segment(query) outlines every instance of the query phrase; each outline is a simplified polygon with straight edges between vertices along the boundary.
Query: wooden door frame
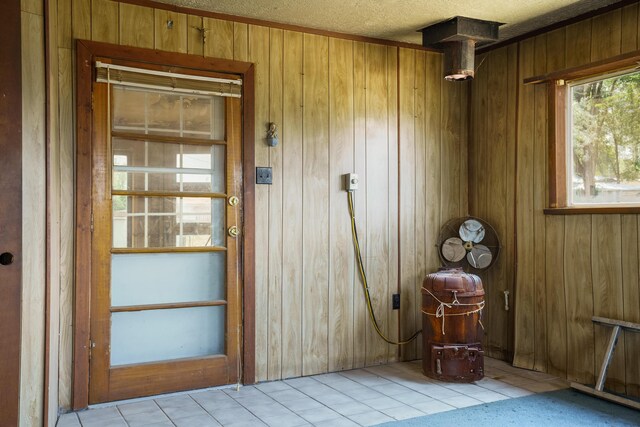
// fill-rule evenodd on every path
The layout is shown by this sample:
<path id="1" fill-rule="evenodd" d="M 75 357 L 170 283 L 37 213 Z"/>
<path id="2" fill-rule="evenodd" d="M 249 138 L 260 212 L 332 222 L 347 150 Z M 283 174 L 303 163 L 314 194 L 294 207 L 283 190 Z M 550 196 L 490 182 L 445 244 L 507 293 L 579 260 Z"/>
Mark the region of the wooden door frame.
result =
<path id="1" fill-rule="evenodd" d="M 22 86 L 21 31 L 21 0 L 3 0 L 0 4 L 0 13 L 3 17 L 3 24 L 0 33 L 3 41 L 0 45 L 0 78 L 3 95 L 0 100 L 0 168 L 3 172 L 3 177 L 0 181 L 0 203 L 2 207 L 0 218 L 0 253 L 8 252 L 14 255 L 14 262 L 9 265 L 0 265 L 2 280 L 0 284 L 0 388 L 0 426 L 17 425 L 19 420 L 21 337 L 22 251 Z"/>
<path id="2" fill-rule="evenodd" d="M 168 69 L 177 67 L 207 72 L 218 72 L 240 75 L 243 81 L 242 91 L 242 123 L 243 213 L 242 272 L 243 286 L 242 380 L 245 385 L 255 383 L 255 265 L 254 196 L 255 192 L 254 145 L 254 67 L 252 63 L 203 57 L 185 54 L 81 40 L 76 40 L 76 137 L 77 141 L 76 164 L 75 287 L 73 361 L 73 394 L 72 405 L 75 410 L 88 407 L 89 397 L 90 313 L 91 299 L 91 244 L 92 138 L 92 85 L 94 73 L 94 61 L 98 57 L 140 62 Z"/>

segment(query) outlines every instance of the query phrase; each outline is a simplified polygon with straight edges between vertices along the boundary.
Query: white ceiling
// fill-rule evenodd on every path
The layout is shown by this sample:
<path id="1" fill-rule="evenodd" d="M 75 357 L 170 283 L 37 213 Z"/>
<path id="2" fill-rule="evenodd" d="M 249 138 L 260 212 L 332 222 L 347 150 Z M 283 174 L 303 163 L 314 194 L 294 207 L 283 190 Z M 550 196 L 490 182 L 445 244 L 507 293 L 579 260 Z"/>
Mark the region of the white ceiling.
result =
<path id="1" fill-rule="evenodd" d="M 221 13 L 356 35 L 420 44 L 421 36 L 416 30 L 458 15 L 473 18 L 506 23 L 500 29 L 500 40 L 505 40 L 528 32 L 620 1 L 615 0 L 416 0 L 156 0 L 164 3 Z"/>

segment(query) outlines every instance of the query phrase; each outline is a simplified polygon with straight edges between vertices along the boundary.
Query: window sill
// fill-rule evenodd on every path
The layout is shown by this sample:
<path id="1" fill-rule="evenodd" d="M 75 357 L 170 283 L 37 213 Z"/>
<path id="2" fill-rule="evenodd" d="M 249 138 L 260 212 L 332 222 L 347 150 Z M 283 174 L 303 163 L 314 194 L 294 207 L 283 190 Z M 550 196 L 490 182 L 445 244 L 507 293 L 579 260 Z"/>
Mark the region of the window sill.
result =
<path id="1" fill-rule="evenodd" d="M 605 206 L 601 207 L 590 206 L 586 207 L 574 207 L 552 208 L 545 208 L 543 211 L 545 215 L 568 215 L 591 214 L 640 214 L 640 206 Z"/>

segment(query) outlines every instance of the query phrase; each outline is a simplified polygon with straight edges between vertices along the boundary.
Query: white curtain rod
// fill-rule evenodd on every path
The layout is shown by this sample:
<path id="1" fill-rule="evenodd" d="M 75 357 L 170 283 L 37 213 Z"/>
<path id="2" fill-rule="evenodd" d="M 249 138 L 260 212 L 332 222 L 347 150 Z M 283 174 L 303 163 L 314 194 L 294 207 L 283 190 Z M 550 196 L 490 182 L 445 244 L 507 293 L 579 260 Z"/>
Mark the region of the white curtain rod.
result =
<path id="1" fill-rule="evenodd" d="M 101 68 L 126 71 L 136 73 L 154 75 L 189 80 L 193 80 L 209 82 L 225 83 L 226 84 L 243 85 L 241 80 L 226 79 L 210 77 L 183 74 L 136 68 L 112 64 L 104 63 L 96 60 L 96 68 Z"/>

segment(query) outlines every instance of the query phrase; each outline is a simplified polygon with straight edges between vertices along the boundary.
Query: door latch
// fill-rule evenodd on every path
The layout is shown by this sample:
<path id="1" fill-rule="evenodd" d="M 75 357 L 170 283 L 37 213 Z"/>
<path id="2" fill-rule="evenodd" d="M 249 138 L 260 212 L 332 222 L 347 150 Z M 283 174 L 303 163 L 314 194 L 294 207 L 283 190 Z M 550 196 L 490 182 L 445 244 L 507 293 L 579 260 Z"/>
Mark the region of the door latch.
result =
<path id="1" fill-rule="evenodd" d="M 239 198 L 236 196 L 230 196 L 228 200 L 228 204 L 231 206 L 235 206 L 239 204 Z"/>

